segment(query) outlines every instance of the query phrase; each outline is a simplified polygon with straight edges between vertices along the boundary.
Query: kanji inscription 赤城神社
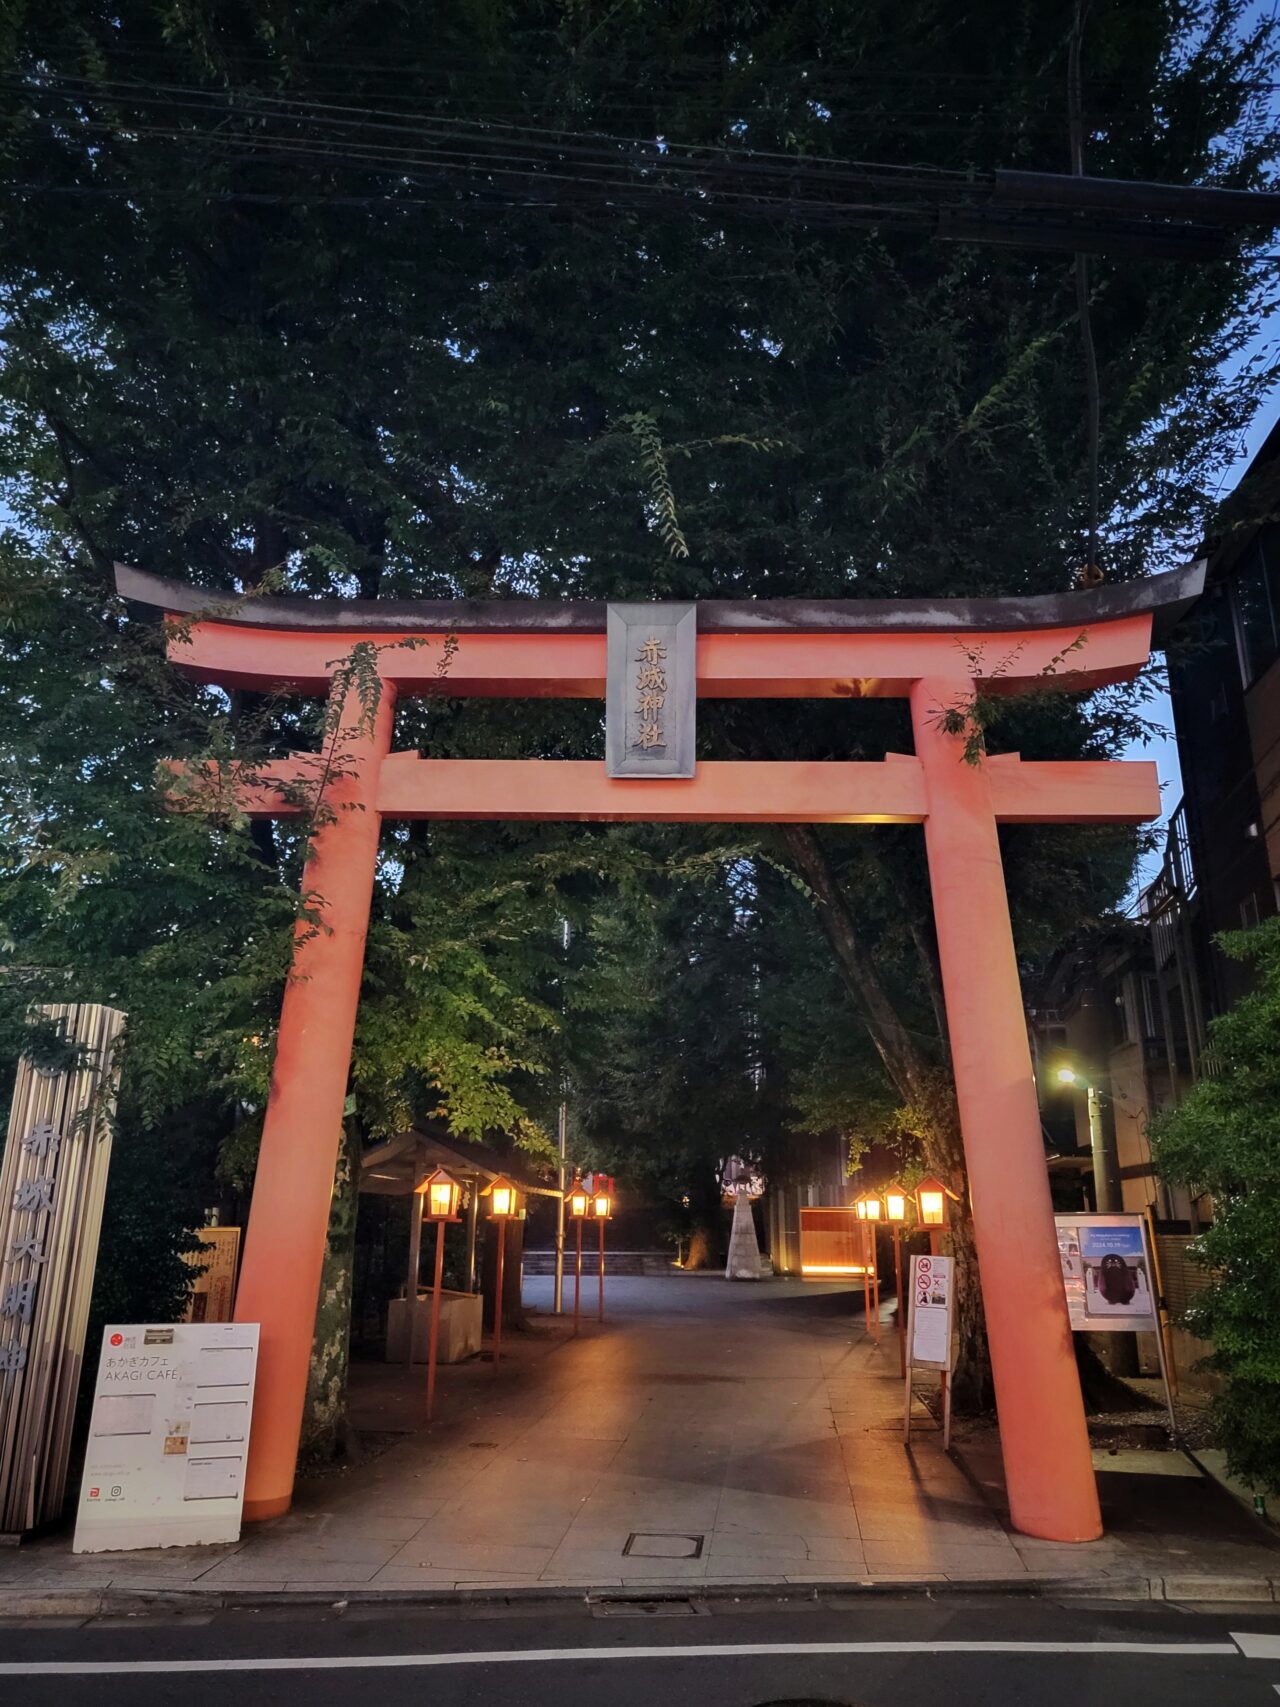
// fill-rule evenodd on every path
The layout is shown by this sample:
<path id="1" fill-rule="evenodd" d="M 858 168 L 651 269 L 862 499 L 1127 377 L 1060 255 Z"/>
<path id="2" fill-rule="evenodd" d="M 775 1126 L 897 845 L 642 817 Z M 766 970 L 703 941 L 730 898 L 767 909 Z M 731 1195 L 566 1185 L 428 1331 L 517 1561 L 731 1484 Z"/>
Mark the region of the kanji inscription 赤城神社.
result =
<path id="1" fill-rule="evenodd" d="M 691 603 L 673 604 L 609 604 L 607 614 L 606 766 L 610 777 L 693 777 L 695 770 L 695 726 L 696 606 Z"/>
<path id="2" fill-rule="evenodd" d="M 662 719 L 667 696 L 666 647 L 652 633 L 641 645 L 636 655 L 639 668 L 636 674 L 638 728 L 632 744 L 644 752 L 666 747 Z"/>

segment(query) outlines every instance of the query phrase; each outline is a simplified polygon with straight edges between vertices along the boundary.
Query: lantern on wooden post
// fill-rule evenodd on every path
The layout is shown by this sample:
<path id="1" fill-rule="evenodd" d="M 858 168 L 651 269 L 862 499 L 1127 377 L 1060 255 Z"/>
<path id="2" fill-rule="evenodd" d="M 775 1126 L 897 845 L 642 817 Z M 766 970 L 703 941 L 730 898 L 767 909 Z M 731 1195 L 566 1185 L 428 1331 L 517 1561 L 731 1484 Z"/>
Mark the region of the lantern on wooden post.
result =
<path id="1" fill-rule="evenodd" d="M 950 1203 L 959 1201 L 958 1195 L 939 1178 L 931 1175 L 921 1180 L 916 1187 L 915 1196 L 919 1225 L 929 1231 L 931 1255 L 940 1255 L 942 1233 L 949 1223 Z"/>
<path id="2" fill-rule="evenodd" d="M 605 1233 L 605 1223 L 611 1218 L 613 1207 L 613 1181 L 606 1176 L 596 1176 L 593 1182 L 591 1213 L 599 1225 L 599 1269 L 598 1322 L 603 1323 L 604 1317 Z"/>
<path id="3" fill-rule="evenodd" d="M 897 1300 L 896 1311 L 897 1334 L 900 1353 L 900 1373 L 905 1377 L 906 1370 L 905 1303 L 902 1280 L 901 1231 L 907 1220 L 910 1196 L 904 1187 L 895 1182 L 885 1186 L 882 1193 L 887 1220 L 891 1229 L 893 1241 L 895 1283 Z"/>
<path id="4" fill-rule="evenodd" d="M 489 1215 L 497 1224 L 497 1233 L 493 1347 L 492 1358 L 495 1371 L 500 1361 L 503 1305 L 504 1263 L 507 1221 L 519 1213 L 519 1196 L 516 1186 L 503 1176 L 498 1176 L 488 1186 L 484 1195 L 488 1198 Z"/>
<path id="5" fill-rule="evenodd" d="M 879 1316 L 878 1273 L 875 1245 L 875 1229 L 884 1218 L 884 1206 L 878 1194 L 868 1190 L 854 1200 L 854 1208 L 862 1229 L 863 1247 L 864 1302 L 867 1331 L 879 1346 Z"/>
<path id="6" fill-rule="evenodd" d="M 426 1418 L 429 1423 L 433 1415 L 443 1271 L 444 1239 L 445 1226 L 459 1219 L 457 1212 L 461 1194 L 461 1185 L 443 1169 L 438 1169 L 415 1189 L 422 1200 L 422 1220 L 436 1225 L 436 1241 L 428 1352 Z M 416 1286 L 409 1302 L 410 1361 L 412 1362 L 413 1323 L 416 1310 Z"/>
<path id="7" fill-rule="evenodd" d="M 580 1294 L 582 1267 L 582 1239 L 583 1223 L 591 1212 L 592 1202 L 591 1194 L 576 1175 L 568 1196 L 568 1213 L 575 1224 L 576 1234 L 575 1277 L 573 1327 L 573 1336 L 577 1336 L 579 1330 L 580 1310 Z"/>

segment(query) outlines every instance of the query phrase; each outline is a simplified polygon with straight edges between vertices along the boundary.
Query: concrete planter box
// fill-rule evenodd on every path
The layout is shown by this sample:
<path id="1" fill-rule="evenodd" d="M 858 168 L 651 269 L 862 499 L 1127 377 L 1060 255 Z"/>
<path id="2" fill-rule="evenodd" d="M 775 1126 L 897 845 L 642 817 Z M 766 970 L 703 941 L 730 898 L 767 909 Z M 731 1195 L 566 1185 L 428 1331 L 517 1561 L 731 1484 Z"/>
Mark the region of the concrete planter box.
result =
<path id="1" fill-rule="evenodd" d="M 441 1295 L 438 1359 L 442 1363 L 457 1363 L 477 1354 L 481 1345 L 482 1299 L 480 1294 L 443 1291 Z M 409 1360 L 410 1302 L 406 1299 L 394 1299 L 389 1303 L 385 1359 L 389 1362 L 405 1363 Z M 412 1362 L 426 1364 L 430 1329 L 431 1298 L 428 1292 L 420 1296 L 412 1309 Z"/>

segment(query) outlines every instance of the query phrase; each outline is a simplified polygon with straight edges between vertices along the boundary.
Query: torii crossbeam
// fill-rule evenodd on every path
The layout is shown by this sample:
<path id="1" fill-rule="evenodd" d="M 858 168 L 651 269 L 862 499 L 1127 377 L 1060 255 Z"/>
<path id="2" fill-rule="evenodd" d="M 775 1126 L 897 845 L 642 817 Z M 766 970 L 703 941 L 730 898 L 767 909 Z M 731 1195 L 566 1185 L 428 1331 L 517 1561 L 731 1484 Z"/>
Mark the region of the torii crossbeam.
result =
<path id="1" fill-rule="evenodd" d="M 262 1326 L 244 1516 L 263 1520 L 289 1509 L 382 819 L 389 818 L 708 822 L 917 823 L 923 824 L 1012 1521 L 1021 1532 L 1057 1541 L 1088 1541 L 1102 1528 L 1056 1242 L 1036 1095 L 998 842 L 1000 822 L 1142 823 L 1159 815 L 1157 770 L 1153 763 L 1037 763 L 1003 755 L 968 763 L 963 714 L 978 692 L 1083 691 L 1134 676 L 1148 661 L 1155 616 L 1167 625 L 1201 591 L 1203 566 L 1138 583 L 1046 599 L 921 602 L 704 602 L 697 608 L 696 691 L 700 697 L 907 697 L 916 751 L 874 763 L 701 763 L 693 777 L 609 777 L 603 762 L 428 760 L 392 749 L 395 701 L 404 696 L 603 697 L 606 685 L 606 607 L 532 600 L 486 603 L 237 599 L 119 567 L 121 595 L 177 622 L 168 657 L 193 678 L 226 686 L 311 695 L 354 692 L 339 667 L 355 641 L 373 642 L 382 691 L 372 720 L 337 706 L 344 761 L 326 796 L 334 809 L 315 831 L 304 881 L 323 928 L 299 927 L 284 1001 L 235 1313 Z M 238 797 L 245 812 L 292 815 L 315 761 L 303 756 L 266 767 Z M 447 636 L 457 637 L 446 677 L 438 666 Z M 421 650 L 403 642 L 426 636 L 439 643 Z"/>

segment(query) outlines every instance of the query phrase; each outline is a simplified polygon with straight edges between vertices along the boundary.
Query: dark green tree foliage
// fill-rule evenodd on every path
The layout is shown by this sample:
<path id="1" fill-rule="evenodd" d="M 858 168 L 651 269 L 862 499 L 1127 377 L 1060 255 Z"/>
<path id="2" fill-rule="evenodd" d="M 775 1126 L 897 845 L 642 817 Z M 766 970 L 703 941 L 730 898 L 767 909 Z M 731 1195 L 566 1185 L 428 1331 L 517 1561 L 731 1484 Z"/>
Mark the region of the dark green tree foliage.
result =
<path id="1" fill-rule="evenodd" d="M 1227 1382 L 1212 1402 L 1218 1438 L 1227 1453 L 1229 1470 L 1247 1484 L 1273 1496 L 1280 1492 L 1280 1139 L 1280 922 L 1272 920 L 1248 932 L 1231 933 L 1219 939 L 1226 953 L 1250 966 L 1257 981 L 1252 991 L 1210 1026 L 1214 1074 L 1200 1081 L 1178 1108 L 1163 1115 L 1152 1127 L 1153 1158 L 1163 1176 L 1213 1198 L 1213 1224 L 1199 1235 L 1192 1251 L 1210 1278 L 1185 1318 L 1189 1330 L 1215 1347 L 1204 1362 Z"/>
<path id="2" fill-rule="evenodd" d="M 1069 257 L 957 245 L 829 220 L 809 225 L 762 197 L 755 167 L 724 166 L 714 207 L 672 174 L 682 145 L 982 173 L 996 166 L 1065 167 L 1067 4 L 703 3 L 333 0 L 46 0 L 9 6 L 0 27 L 0 488 L 14 518 L 4 534 L 0 727 L 6 926 L 18 972 L 0 992 L 9 1039 L 27 1000 L 72 992 L 129 1010 L 128 1118 L 177 1140 L 184 1106 L 239 1136 L 223 1168 L 249 1178 L 298 886 L 300 842 L 293 830 L 166 815 L 152 780 L 157 759 L 232 752 L 263 756 L 316 742 L 307 708 L 196 689 L 174 677 L 112 599 L 113 558 L 214 587 L 375 596 L 936 596 L 1061 591 L 1080 570 L 1089 506 L 1079 335 Z M 532 1130 L 556 1100 L 556 920 L 611 899 L 634 867 L 718 845 L 703 834 L 411 825 L 387 834 L 352 1081 L 366 1133 L 439 1112 L 459 1130 Z M 1249 243 L 1213 265 L 1095 262 L 1090 313 L 1102 374 L 1101 507 L 1107 572 L 1124 578 L 1177 560 L 1202 531 L 1219 471 L 1271 376 L 1264 363 L 1221 377 L 1255 332 L 1274 274 Z M 821 941 L 880 1065 L 879 1102 L 906 1105 L 932 1165 L 959 1170 L 919 833 L 794 831 L 747 850 L 787 867 L 785 927 L 753 922 L 799 986 Z M 1243 0 L 1121 2 L 1089 15 L 1084 58 L 1088 169 L 1111 176 L 1264 183 L 1274 140 L 1260 90 L 1274 70 L 1270 27 L 1247 28 Z M 901 706 L 705 706 L 704 754 L 875 758 L 909 741 Z M 1123 892 L 1133 840 L 1024 831 L 1005 844 L 1018 918 L 1049 938 Z M 597 708 L 438 701 L 403 708 L 397 743 L 435 754 L 598 754 Z M 1133 700 L 1019 706 L 991 737 L 1035 756 L 1110 751 L 1133 726 Z M 642 986 L 667 927 L 688 926 L 740 977 L 742 920 L 698 889 L 632 935 Z M 790 1022 L 778 1025 L 775 1111 L 841 1104 Z M 673 1031 L 706 1070 L 755 1057 L 751 1002 L 737 1000 L 704 1039 Z M 702 1086 L 701 1126 L 729 1135 L 743 1118 L 741 1069 Z M 602 1108 L 616 1097 L 602 1061 L 579 1060 L 576 1094 Z M 622 139 L 609 170 L 586 162 L 587 137 Z M 834 199 L 863 204 L 873 194 L 851 176 Z"/>

